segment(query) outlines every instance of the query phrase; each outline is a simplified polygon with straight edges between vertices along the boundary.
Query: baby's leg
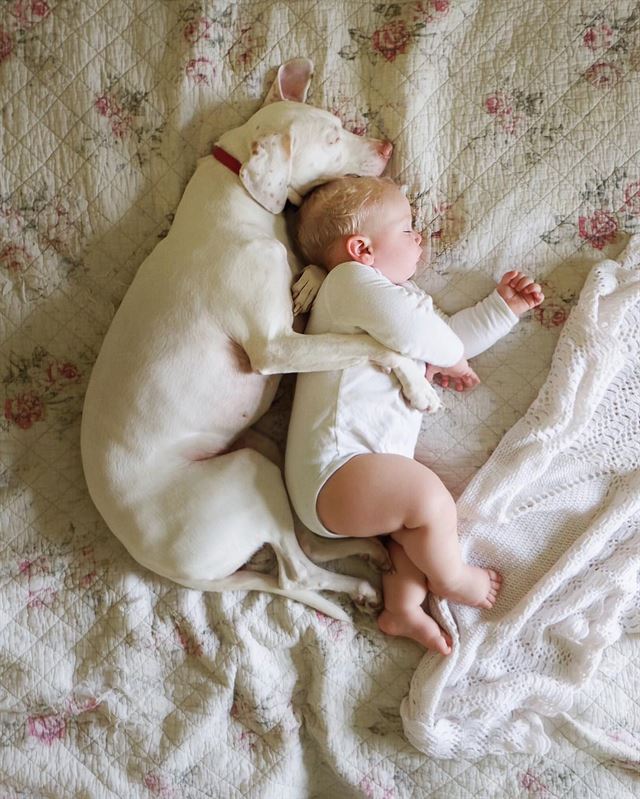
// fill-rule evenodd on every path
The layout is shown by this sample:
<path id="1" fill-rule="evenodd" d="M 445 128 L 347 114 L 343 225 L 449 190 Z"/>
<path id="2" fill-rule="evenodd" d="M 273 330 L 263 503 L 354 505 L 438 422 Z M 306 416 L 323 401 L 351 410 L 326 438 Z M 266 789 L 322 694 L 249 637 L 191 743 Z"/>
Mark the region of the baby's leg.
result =
<path id="1" fill-rule="evenodd" d="M 409 559 L 401 546 L 391 539 L 388 544 L 389 553 L 393 566 L 393 571 L 384 574 L 382 579 L 385 608 L 378 618 L 378 625 L 383 632 L 390 635 L 412 638 L 427 648 L 448 656 L 451 650 L 451 639 L 421 607 L 427 595 L 427 581 L 424 575 Z"/>
<path id="2" fill-rule="evenodd" d="M 356 456 L 335 472 L 323 487 L 318 497 L 317 509 L 320 520 L 328 529 L 341 535 L 366 536 L 388 533 L 401 545 L 408 557 L 427 578 L 430 590 L 435 594 L 460 603 L 487 608 L 493 607 L 501 579 L 494 571 L 463 564 L 456 529 L 457 520 L 454 500 L 437 476 L 427 468 L 413 459 L 391 454 L 367 454 Z"/>

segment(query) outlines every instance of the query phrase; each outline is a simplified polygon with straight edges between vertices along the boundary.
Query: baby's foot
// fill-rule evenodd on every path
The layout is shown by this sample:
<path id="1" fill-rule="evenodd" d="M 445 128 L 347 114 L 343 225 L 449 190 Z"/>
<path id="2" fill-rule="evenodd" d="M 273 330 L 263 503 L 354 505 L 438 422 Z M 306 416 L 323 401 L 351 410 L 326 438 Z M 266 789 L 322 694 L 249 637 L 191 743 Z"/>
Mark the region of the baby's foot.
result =
<path id="1" fill-rule="evenodd" d="M 470 566 L 466 566 L 457 585 L 451 588 L 447 587 L 443 592 L 434 592 L 446 599 L 466 605 L 488 609 L 494 606 L 501 585 L 502 579 L 500 575 L 493 570 Z"/>
<path id="2" fill-rule="evenodd" d="M 443 631 L 433 619 L 420 608 L 416 608 L 415 611 L 409 611 L 405 613 L 393 613 L 387 609 L 383 610 L 378 619 L 378 625 L 381 631 L 389 635 L 411 638 L 430 650 L 440 652 L 443 656 L 451 653 L 451 637 Z"/>

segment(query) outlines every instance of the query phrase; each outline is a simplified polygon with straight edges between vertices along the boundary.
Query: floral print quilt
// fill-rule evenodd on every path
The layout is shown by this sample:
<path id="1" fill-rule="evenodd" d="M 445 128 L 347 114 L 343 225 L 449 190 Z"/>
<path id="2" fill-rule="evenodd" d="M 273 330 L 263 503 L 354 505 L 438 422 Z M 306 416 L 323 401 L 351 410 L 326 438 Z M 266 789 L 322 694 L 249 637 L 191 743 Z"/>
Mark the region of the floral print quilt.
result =
<path id="1" fill-rule="evenodd" d="M 1 372 L 0 792 L 3 797 L 234 798 L 366 797 L 372 799 L 499 797 L 634 797 L 638 792 L 637 764 L 612 762 L 580 742 L 559 722 L 547 755 L 514 754 L 471 761 L 431 760 L 403 739 L 399 708 L 423 652 L 412 642 L 383 638 L 372 619 L 349 607 L 354 624 L 336 622 L 293 602 L 262 594 L 205 595 L 170 584 L 138 567 L 107 529 L 88 498 L 79 458 L 79 428 L 84 389 L 105 331 L 138 266 L 166 232 L 196 162 L 224 130 L 239 125 L 258 107 L 280 62 L 302 54 L 316 63 L 310 101 L 337 114 L 350 130 L 388 138 L 396 145 L 388 173 L 407 186 L 418 228 L 431 238 L 434 258 L 417 279 L 449 313 L 485 296 L 503 272 L 520 267 L 542 282 L 547 299 L 506 339 L 474 362 L 483 383 L 470 395 L 446 394 L 444 411 L 425 418 L 416 455 L 459 494 L 536 395 L 546 376 L 552 352 L 591 265 L 605 254 L 616 255 L 640 225 L 640 7 L 631 0 L 543 0 L 527 3 L 499 0 L 0 0 L 0 96 L 2 104 L 0 187 L 0 280 Z M 628 636 L 611 648 L 575 710 L 580 718 L 640 751 L 638 640 Z M 260 428 L 283 444 L 292 387 L 288 377 Z M 252 563 L 258 570 L 275 568 L 270 552 L 258 552 Z M 364 563 L 346 562 L 337 566 L 376 578 Z"/>

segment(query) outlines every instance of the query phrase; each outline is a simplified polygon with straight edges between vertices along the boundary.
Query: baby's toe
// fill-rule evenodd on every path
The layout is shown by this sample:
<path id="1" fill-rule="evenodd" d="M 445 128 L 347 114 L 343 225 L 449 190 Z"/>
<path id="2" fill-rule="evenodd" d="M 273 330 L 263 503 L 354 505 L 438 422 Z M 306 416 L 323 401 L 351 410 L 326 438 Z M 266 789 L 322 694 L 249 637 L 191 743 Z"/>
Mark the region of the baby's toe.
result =
<path id="1" fill-rule="evenodd" d="M 487 571 L 489 575 L 491 585 L 492 589 L 494 586 L 498 591 L 502 583 L 502 578 L 500 574 L 493 570 L 489 569 Z"/>
<path id="2" fill-rule="evenodd" d="M 493 570 L 489 569 L 487 571 L 489 575 L 490 581 L 489 589 L 486 598 L 486 604 L 482 607 L 491 608 L 495 603 L 502 583 L 502 576 Z"/>

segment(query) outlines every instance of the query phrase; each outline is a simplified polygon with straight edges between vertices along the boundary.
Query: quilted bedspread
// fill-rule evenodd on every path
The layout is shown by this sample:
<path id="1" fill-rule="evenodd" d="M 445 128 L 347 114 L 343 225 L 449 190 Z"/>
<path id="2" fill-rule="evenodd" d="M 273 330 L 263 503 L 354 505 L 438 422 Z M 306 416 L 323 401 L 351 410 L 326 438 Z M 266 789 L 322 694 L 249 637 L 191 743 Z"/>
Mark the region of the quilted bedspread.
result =
<path id="1" fill-rule="evenodd" d="M 520 267 L 543 283 L 546 299 L 510 336 L 474 362 L 483 383 L 469 395 L 446 394 L 444 411 L 425 418 L 417 453 L 459 495 L 505 433 L 525 412 L 545 379 L 555 344 L 593 262 L 621 252 L 630 234 L 640 231 L 640 6 L 630 0 L 414 0 L 407 2 L 344 0 L 59 0 L 0 0 L 0 95 L 2 106 L 0 189 L 0 369 L 2 376 L 0 647 L 0 796 L 5 797 L 319 798 L 500 797 L 632 798 L 638 795 L 640 648 L 637 636 L 626 636 L 607 649 L 597 672 L 575 701 L 573 725 L 557 723 L 547 755 L 514 754 L 439 761 L 418 752 L 403 738 L 400 706 L 423 652 L 412 642 L 382 637 L 372 619 L 349 607 L 354 624 L 334 621 L 291 601 L 255 593 L 200 594 L 166 582 L 135 564 L 105 526 L 87 495 L 80 464 L 79 427 L 84 389 L 106 329 L 139 264 L 164 235 L 195 164 L 222 132 L 243 122 L 259 105 L 279 63 L 298 55 L 310 56 L 317 68 L 309 100 L 336 113 L 349 129 L 391 139 L 396 147 L 388 173 L 407 185 L 418 225 L 433 242 L 434 260 L 418 279 L 447 313 L 484 297 L 504 271 Z M 292 385 L 288 377 L 260 428 L 283 444 Z M 579 728 L 600 730 L 638 756 L 621 762 L 575 733 Z M 274 569 L 272 554 L 262 550 L 252 561 L 257 569 Z M 376 578 L 367 565 L 350 560 L 337 566 Z"/>

